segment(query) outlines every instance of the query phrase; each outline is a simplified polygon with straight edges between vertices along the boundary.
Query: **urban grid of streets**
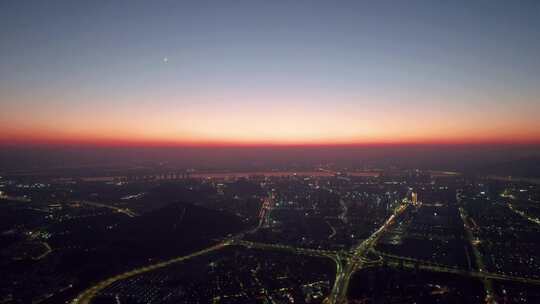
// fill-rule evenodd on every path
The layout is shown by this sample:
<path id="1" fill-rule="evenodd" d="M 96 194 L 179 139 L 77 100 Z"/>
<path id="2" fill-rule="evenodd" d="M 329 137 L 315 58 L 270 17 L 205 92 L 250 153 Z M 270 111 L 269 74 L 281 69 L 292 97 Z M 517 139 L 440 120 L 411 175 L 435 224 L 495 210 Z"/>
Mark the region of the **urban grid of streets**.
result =
<path id="1" fill-rule="evenodd" d="M 348 302 L 347 298 L 349 283 L 353 274 L 362 269 L 382 265 L 383 261 L 389 266 L 415 268 L 435 272 L 443 272 L 477 278 L 483 281 L 486 294 L 485 302 L 489 304 L 495 303 L 493 295 L 492 280 L 502 280 L 540 285 L 540 280 L 518 277 L 486 272 L 484 266 L 481 255 L 474 245 L 474 241 L 468 220 L 468 216 L 461 207 L 460 213 L 466 232 L 466 236 L 471 243 L 478 266 L 478 271 L 473 271 L 455 268 L 443 265 L 411 258 L 394 255 L 377 251 L 374 247 L 383 234 L 391 228 L 407 208 L 414 208 L 406 198 L 395 209 L 392 215 L 369 237 L 361 242 L 349 251 L 337 251 L 301 248 L 285 245 L 260 243 L 243 240 L 243 235 L 254 232 L 264 225 L 270 214 L 273 198 L 271 194 L 263 203 L 261 210 L 261 219 L 258 226 L 248 231 L 230 237 L 215 245 L 190 254 L 132 270 L 106 279 L 85 290 L 72 300 L 70 304 L 90 304 L 93 298 L 101 291 L 115 282 L 162 268 L 233 245 L 264 250 L 278 250 L 297 254 L 329 258 L 336 262 L 336 276 L 332 290 L 325 300 L 325 304 L 343 304 Z M 368 258 L 368 252 L 378 256 L 378 259 Z M 123 211 L 127 216 L 133 216 L 133 214 Z"/>

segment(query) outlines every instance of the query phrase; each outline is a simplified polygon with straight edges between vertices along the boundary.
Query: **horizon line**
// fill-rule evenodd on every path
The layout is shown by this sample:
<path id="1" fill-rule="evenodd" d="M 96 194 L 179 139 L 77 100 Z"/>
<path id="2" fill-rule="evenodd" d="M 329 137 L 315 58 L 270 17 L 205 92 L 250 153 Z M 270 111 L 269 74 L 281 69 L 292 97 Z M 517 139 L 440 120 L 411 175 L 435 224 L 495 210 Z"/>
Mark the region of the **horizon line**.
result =
<path id="1" fill-rule="evenodd" d="M 14 140 L 4 139 L 0 139 L 0 147 L 18 147 L 22 148 L 41 147 L 52 147 L 107 148 L 355 148 L 382 147 L 447 146 L 469 146 L 473 147 L 484 146 L 536 146 L 540 147 L 540 139 L 530 140 L 492 140 L 488 139 L 484 140 L 433 140 L 401 141 L 362 141 L 340 142 L 285 142 L 269 141 L 265 142 L 225 141 L 188 141 L 132 140 L 83 140 L 39 139 L 30 140 L 20 139 Z"/>

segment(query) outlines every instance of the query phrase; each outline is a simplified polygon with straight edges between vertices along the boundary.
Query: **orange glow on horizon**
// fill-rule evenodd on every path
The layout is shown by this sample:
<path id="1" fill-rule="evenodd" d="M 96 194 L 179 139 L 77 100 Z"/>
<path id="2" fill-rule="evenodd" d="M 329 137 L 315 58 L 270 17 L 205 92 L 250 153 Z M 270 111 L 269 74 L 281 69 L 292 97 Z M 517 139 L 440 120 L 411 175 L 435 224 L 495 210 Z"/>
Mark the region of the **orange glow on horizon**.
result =
<path id="1" fill-rule="evenodd" d="M 191 138 L 183 139 L 144 138 L 84 136 L 79 137 L 57 136 L 36 133 L 32 135 L 12 134 L 8 136 L 4 135 L 0 136 L 0 145 L 35 146 L 84 146 L 107 147 L 311 147 L 334 146 L 392 146 L 427 145 L 540 145 L 540 137 L 529 137 L 525 136 L 508 138 L 488 137 L 471 137 L 457 138 L 453 137 L 441 138 L 419 138 L 401 139 L 343 140 L 286 140 L 282 141 L 276 140 L 248 140 Z"/>
<path id="2" fill-rule="evenodd" d="M 290 92 L 277 95 L 266 91 L 246 95 L 226 93 L 209 96 L 173 96 L 160 98 L 160 103 L 170 104 L 169 108 L 149 102 L 150 98 L 126 99 L 123 107 L 109 103 L 95 103 L 85 99 L 77 99 L 76 105 L 68 104 L 55 105 L 55 100 L 44 100 L 40 107 L 29 112 L 24 100 L 11 103 L 4 113 L 0 125 L 0 145 L 69 145 L 102 146 L 310 146 L 399 145 L 464 144 L 540 144 L 540 123 L 536 116 L 536 106 L 524 107 L 512 112 L 505 105 L 474 111 L 467 110 L 466 106 L 445 102 L 440 103 L 441 108 L 408 106 L 412 101 L 401 100 L 402 105 L 398 107 L 387 99 L 375 96 L 320 96 Z M 182 107 L 174 107 L 178 100 L 190 100 L 189 104 Z M 334 100 L 340 100 L 340 107 L 334 105 Z"/>

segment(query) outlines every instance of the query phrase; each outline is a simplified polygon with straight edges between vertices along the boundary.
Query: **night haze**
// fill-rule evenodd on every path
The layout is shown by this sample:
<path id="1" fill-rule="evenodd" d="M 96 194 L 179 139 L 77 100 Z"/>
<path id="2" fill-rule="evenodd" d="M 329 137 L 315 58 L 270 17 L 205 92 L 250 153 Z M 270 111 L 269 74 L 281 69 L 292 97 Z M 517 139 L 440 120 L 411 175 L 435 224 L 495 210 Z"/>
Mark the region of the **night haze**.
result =
<path id="1" fill-rule="evenodd" d="M 0 304 L 178 304 L 183 303 L 318 304 L 511 304 L 540 303 L 540 2 L 536 1 L 129 1 L 4 1 L 0 1 L 0 292 Z"/>

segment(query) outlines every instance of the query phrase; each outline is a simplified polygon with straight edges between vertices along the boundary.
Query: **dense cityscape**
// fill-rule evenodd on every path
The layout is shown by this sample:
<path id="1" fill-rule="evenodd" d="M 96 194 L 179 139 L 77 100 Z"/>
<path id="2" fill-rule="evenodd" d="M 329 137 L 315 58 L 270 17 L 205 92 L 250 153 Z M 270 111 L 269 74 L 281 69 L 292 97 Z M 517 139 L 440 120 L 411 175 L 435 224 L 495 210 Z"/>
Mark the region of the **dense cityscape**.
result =
<path id="1" fill-rule="evenodd" d="M 474 176 L 457 172 L 386 169 L 356 170 L 320 167 L 302 171 L 271 170 L 256 172 L 203 172 L 195 170 L 130 170 L 114 176 L 68 177 L 21 174 L 4 175 L 0 181 L 1 197 L 1 303 L 305 303 L 536 303 L 540 298 L 540 247 L 536 237 L 540 231 L 540 189 L 535 183 L 492 176 Z"/>

